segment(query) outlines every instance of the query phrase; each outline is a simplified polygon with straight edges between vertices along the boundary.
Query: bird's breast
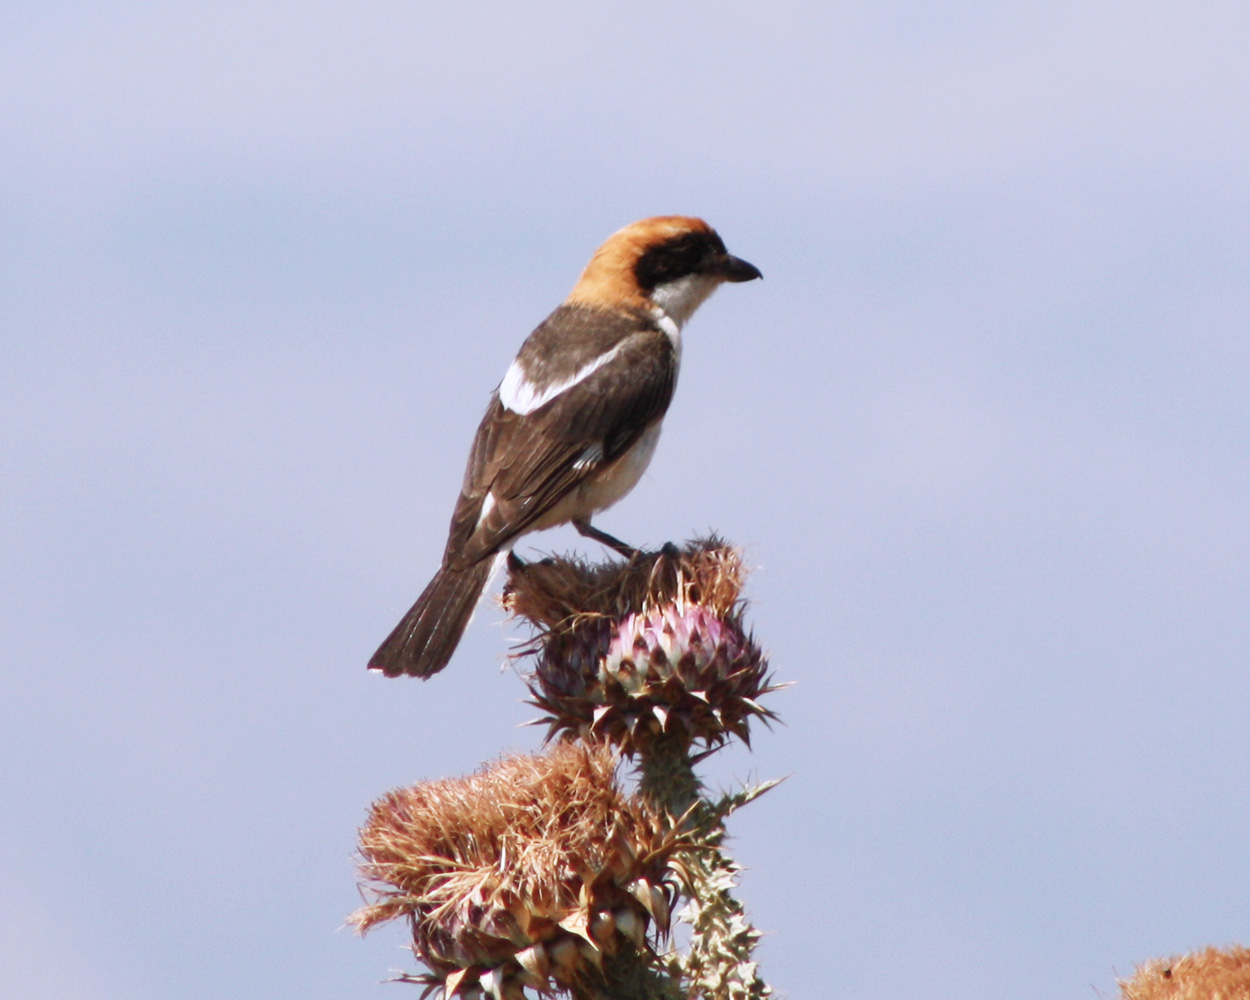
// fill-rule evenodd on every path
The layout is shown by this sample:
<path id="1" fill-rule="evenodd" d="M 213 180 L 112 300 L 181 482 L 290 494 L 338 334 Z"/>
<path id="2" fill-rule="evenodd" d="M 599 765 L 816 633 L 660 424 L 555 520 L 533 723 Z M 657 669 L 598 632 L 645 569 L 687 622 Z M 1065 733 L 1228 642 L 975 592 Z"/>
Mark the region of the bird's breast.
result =
<path id="1" fill-rule="evenodd" d="M 532 530 L 541 530 L 577 519 L 587 519 L 615 504 L 633 489 L 650 463 L 660 436 L 661 423 L 657 421 L 646 429 L 632 448 L 594 474 L 584 480 L 539 520 Z"/>
<path id="2" fill-rule="evenodd" d="M 657 421 L 644 431 L 635 445 L 596 476 L 583 483 L 580 488 L 586 495 L 587 505 L 591 513 L 601 511 L 615 504 L 634 488 L 650 463 L 661 433 L 661 422 Z"/>

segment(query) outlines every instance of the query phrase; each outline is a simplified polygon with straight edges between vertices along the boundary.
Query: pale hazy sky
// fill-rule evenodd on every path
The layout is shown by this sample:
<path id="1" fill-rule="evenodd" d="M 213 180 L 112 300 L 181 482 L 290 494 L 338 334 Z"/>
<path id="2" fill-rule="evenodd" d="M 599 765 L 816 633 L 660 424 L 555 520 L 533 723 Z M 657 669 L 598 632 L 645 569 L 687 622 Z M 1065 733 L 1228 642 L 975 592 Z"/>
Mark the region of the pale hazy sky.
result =
<path id="1" fill-rule="evenodd" d="M 465 772 L 501 751 L 537 745 L 518 679 L 498 667 L 517 628 L 485 608 L 447 672 L 426 684 L 367 675 L 363 663 L 435 570 L 470 435 L 523 336 L 563 297 L 596 244 L 634 218 L 672 212 L 705 216 L 766 280 L 722 290 L 687 327 L 682 379 L 652 471 L 599 525 L 638 544 L 714 529 L 745 546 L 754 565 L 752 625 L 790 689 L 771 699 L 787 725 L 709 763 L 711 781 L 791 776 L 732 822 L 767 979 L 792 998 L 1090 998 L 1147 957 L 1250 938 L 1250 13 L 1245 2 L 472 4 L 352 3 L 84 4 L 0 4 L 0 844 L 0 996 L 37 1000 L 416 997 L 387 971 L 414 967 L 398 927 L 358 940 L 340 925 L 354 906 L 354 832 L 372 798 L 401 783 Z M 568 532 L 537 544 L 597 550 Z"/>

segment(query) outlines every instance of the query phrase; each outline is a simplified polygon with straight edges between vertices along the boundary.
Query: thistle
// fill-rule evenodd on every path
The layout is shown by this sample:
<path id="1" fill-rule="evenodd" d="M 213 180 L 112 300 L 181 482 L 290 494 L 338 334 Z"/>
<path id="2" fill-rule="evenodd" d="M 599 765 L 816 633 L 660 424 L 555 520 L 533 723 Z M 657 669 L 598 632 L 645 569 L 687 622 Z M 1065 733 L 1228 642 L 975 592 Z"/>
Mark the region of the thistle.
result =
<path id="1" fill-rule="evenodd" d="M 1235 945 L 1225 949 L 1212 947 L 1176 958 L 1154 960 L 1139 966 L 1131 980 L 1120 982 L 1122 1000 L 1212 1000 L 1250 997 L 1250 949 Z"/>
<path id="2" fill-rule="evenodd" d="M 765 656 L 744 628 L 741 592 L 745 576 L 740 552 L 714 538 L 634 556 L 627 562 L 591 566 L 575 560 L 553 559 L 529 565 L 510 559 L 504 607 L 531 622 L 538 634 L 518 653 L 536 661 L 528 680 L 533 703 L 545 711 L 549 738 L 607 740 L 638 761 L 640 795 L 654 807 L 686 820 L 691 845 L 680 855 L 687 900 L 680 917 L 692 927 L 687 951 L 665 955 L 662 963 L 685 996 L 714 1000 L 766 1000 L 773 992 L 760 976 L 752 954 L 760 936 L 733 895 L 739 868 L 722 850 L 723 818 L 770 787 L 771 783 L 709 802 L 693 768 L 698 758 L 736 736 L 749 744 L 749 721 L 776 717 L 757 700 L 778 687 L 771 682 Z M 696 742 L 707 749 L 692 755 Z"/>
<path id="3" fill-rule="evenodd" d="M 617 757 L 608 747 L 561 742 L 542 755 L 507 757 L 466 778 L 426 782 L 391 792 L 375 803 L 359 837 L 365 893 L 373 899 L 350 920 L 362 933 L 385 921 L 405 917 L 412 928 L 414 954 L 430 969 L 429 975 L 400 978 L 443 990 L 445 996 L 520 998 L 526 986 L 545 994 L 566 990 L 580 996 L 611 994 L 610 980 L 637 955 L 650 955 L 669 930 L 670 913 L 686 873 L 678 853 L 688 846 L 663 813 L 622 791 L 616 777 Z"/>
<path id="4" fill-rule="evenodd" d="M 561 558 L 527 564 L 510 557 L 504 607 L 533 624 L 536 635 L 517 655 L 535 659 L 528 681 L 533 702 L 544 710 L 550 749 L 542 755 L 507 757 L 466 778 L 428 782 L 392 792 L 376 803 L 359 839 L 368 904 L 352 918 L 360 931 L 401 916 L 411 924 L 414 953 L 430 972 L 400 979 L 467 999 L 521 1000 L 527 991 L 589 1000 L 767 1000 L 772 992 L 760 976 L 752 954 L 760 936 L 733 895 L 739 868 L 723 850 L 723 818 L 767 789 L 771 783 L 709 801 L 694 770 L 697 760 L 735 736 L 749 742 L 750 722 L 776 718 L 757 699 L 774 690 L 765 656 L 743 626 L 741 553 L 713 538 L 599 565 Z M 678 903 L 691 932 L 686 954 L 666 951 L 670 921 Z M 637 767 L 637 789 L 627 794 L 618 781 L 618 762 L 627 754 Z"/>
<path id="5" fill-rule="evenodd" d="M 539 633 L 518 655 L 532 655 L 536 662 L 528 680 L 533 704 L 544 711 L 549 740 L 560 734 L 608 741 L 635 757 L 645 745 L 666 738 L 688 747 L 697 741 L 712 750 L 734 735 L 749 743 L 749 723 L 754 717 L 767 722 L 776 717 L 757 700 L 774 689 L 764 655 L 743 626 L 740 594 L 745 574 L 739 552 L 714 538 L 655 553 L 640 553 L 627 565 L 590 566 L 569 559 L 526 565 L 512 559 L 503 601 L 508 610 L 529 620 Z"/>

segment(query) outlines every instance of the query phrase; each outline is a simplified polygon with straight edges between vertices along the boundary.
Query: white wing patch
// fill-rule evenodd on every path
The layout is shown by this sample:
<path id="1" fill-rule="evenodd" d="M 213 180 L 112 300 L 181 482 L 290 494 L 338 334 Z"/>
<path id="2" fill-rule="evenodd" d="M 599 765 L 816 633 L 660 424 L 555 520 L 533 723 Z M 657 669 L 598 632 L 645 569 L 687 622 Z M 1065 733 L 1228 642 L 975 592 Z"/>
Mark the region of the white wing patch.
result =
<path id="1" fill-rule="evenodd" d="M 517 359 L 513 361 L 498 389 L 500 401 L 505 408 L 519 415 L 526 415 L 536 410 L 577 384 L 614 359 L 622 348 L 619 344 L 611 350 L 601 355 L 574 373 L 571 378 L 541 388 L 531 381 Z"/>

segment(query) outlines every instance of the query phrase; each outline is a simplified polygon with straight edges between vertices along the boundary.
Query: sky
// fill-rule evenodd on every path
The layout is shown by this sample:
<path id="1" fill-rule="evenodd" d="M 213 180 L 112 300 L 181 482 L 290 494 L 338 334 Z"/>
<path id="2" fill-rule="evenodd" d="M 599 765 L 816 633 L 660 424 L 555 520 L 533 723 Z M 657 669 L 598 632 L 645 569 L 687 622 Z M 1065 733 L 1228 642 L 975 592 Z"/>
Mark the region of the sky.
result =
<path id="1" fill-rule="evenodd" d="M 397 926 L 360 940 L 342 924 L 356 906 L 354 837 L 371 801 L 396 785 L 468 772 L 502 752 L 539 746 L 508 649 L 525 631 L 484 605 L 448 670 L 427 683 L 370 675 L 363 665 L 436 569 L 473 428 L 523 337 L 565 296 L 594 247 L 624 223 L 655 214 L 698 214 L 766 278 L 721 290 L 686 327 L 682 379 L 654 463 L 633 494 L 595 523 L 638 545 L 718 531 L 747 552 L 751 624 L 786 689 L 769 699 L 784 724 L 706 762 L 712 787 L 786 775 L 786 782 L 730 821 L 766 979 L 789 998 L 1108 998 L 1137 961 L 1250 939 L 1250 115 L 1250 6 L 1232 2 L 919 2 L 542 4 L 365 2 L 82 3 L 0 4 L 0 995 L 27 1000 L 415 997 L 384 978 L 415 966 Z M 600 549 L 565 529 L 527 540 L 524 552 Z"/>

